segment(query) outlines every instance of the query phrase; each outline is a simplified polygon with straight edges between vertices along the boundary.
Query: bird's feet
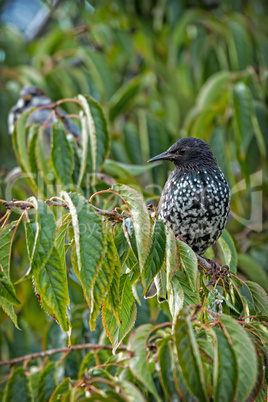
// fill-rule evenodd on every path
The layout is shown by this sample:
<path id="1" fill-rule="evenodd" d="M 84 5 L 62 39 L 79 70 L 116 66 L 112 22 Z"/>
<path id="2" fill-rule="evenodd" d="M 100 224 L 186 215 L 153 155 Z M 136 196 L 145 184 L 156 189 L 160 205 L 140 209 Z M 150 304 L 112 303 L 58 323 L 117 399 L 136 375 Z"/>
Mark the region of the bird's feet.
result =
<path id="1" fill-rule="evenodd" d="M 210 268 L 206 269 L 206 276 L 211 276 L 211 278 L 207 284 L 207 286 L 219 284 L 223 284 L 226 288 L 230 288 L 227 280 L 225 279 L 230 277 L 231 275 L 228 265 L 221 266 L 215 261 L 207 258 L 201 257 L 208 263 L 206 265 Z"/>
<path id="2" fill-rule="evenodd" d="M 176 236 L 177 239 L 184 242 L 185 244 L 186 242 L 186 240 L 181 236 L 180 235 Z"/>

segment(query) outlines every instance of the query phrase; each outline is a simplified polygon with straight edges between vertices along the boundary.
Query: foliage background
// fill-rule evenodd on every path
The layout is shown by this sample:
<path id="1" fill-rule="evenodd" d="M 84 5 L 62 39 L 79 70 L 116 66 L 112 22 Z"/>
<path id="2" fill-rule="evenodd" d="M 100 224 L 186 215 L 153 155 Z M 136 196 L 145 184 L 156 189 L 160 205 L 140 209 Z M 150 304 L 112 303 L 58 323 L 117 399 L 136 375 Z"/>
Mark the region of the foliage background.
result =
<path id="1" fill-rule="evenodd" d="M 16 103 L 21 87 L 31 84 L 41 86 L 53 100 L 75 96 L 79 93 L 92 95 L 102 106 L 108 121 L 111 140 L 109 160 L 101 170 L 121 183 L 140 185 L 148 202 L 156 203 L 171 167 L 166 163 L 148 170 L 142 167 L 150 157 L 162 152 L 178 139 L 187 135 L 202 138 L 210 144 L 233 190 L 244 179 L 247 186 L 241 191 L 232 191 L 232 213 L 252 222 L 245 224 L 231 215 L 227 228 L 234 238 L 238 253 L 238 268 L 241 276 L 257 282 L 268 290 L 267 269 L 267 161 L 268 149 L 267 70 L 268 66 L 267 5 L 266 0 L 242 1 L 174 1 L 102 1 L 95 2 L 60 2 L 57 8 L 52 10 L 47 24 L 38 37 L 29 42 L 12 26 L 1 22 L 1 60 L 0 125 L 1 199 L 5 193 L 5 175 L 16 163 L 7 126 L 8 110 Z M 29 281 L 16 286 L 18 297 L 24 303 L 17 309 L 22 332 L 17 330 L 1 310 L 0 317 L 1 360 L 66 344 L 66 335 L 42 312 Z M 79 287 L 74 279 L 70 285 L 71 298 L 74 302 L 72 320 L 74 328 L 73 335 L 76 343 L 97 342 L 102 331 L 100 320 L 94 333 L 90 332 L 88 326 L 88 313 Z M 160 323 L 166 320 L 165 307 L 160 307 L 156 300 L 143 301 L 139 307 L 135 326 L 149 322 Z M 12 280 L 16 281 L 26 272 L 28 264 L 22 230 L 16 237 L 12 257 Z M 67 367 L 70 376 L 78 370 L 82 352 L 73 352 L 66 358 L 72 361 Z M 14 196 L 22 198 L 31 194 L 23 182 Z M 251 194 L 257 191 L 262 191 L 262 204 L 255 204 Z M 254 226 L 254 218 L 260 210 L 262 225 Z M 140 167 L 115 164 L 111 161 Z"/>

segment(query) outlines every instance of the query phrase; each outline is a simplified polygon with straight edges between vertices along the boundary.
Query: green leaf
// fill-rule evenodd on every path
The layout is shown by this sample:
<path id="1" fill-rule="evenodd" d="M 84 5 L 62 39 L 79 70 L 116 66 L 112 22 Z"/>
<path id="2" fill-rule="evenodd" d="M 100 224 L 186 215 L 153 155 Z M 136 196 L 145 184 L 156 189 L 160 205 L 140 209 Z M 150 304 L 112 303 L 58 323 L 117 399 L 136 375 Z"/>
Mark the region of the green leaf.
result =
<path id="1" fill-rule="evenodd" d="M 244 160 L 245 156 L 253 132 L 252 127 L 251 118 L 253 110 L 252 103 L 252 96 L 248 87 L 242 82 L 238 82 L 233 88 L 233 96 L 234 118 L 234 125 L 237 136 L 237 142 L 240 155 Z"/>
<path id="2" fill-rule="evenodd" d="M 20 302 L 17 297 L 16 294 L 13 284 L 5 277 L 1 270 L 0 271 L 0 294 L 3 299 L 12 304 L 17 306 L 21 303 Z"/>
<path id="3" fill-rule="evenodd" d="M 138 76 L 129 81 L 120 88 L 113 96 L 110 101 L 109 119 L 113 121 L 119 114 L 124 112 L 132 106 L 134 98 L 139 94 L 142 89 L 151 84 L 154 77 L 151 73 L 145 73 Z"/>
<path id="4" fill-rule="evenodd" d="M 45 265 L 39 269 L 34 264 L 33 269 L 33 274 L 35 289 L 40 298 L 40 302 L 48 313 L 58 321 L 64 331 L 68 331 L 70 324 L 66 311 L 69 304 L 67 277 L 65 264 L 62 261 L 56 248 L 53 248 L 49 258 Z"/>
<path id="5" fill-rule="evenodd" d="M 92 293 L 95 279 L 98 273 L 98 269 L 100 265 L 105 246 L 104 228 L 100 216 L 95 211 L 93 206 L 87 202 L 84 197 L 76 193 L 70 193 L 62 192 L 62 195 L 69 207 L 72 218 L 72 224 L 74 233 L 75 249 L 77 259 L 78 277 L 81 283 L 85 297 L 90 308 L 93 307 Z"/>
<path id="6" fill-rule="evenodd" d="M 147 352 L 146 348 L 147 344 L 147 339 L 149 335 L 153 328 L 152 324 L 144 324 L 146 325 L 139 326 L 131 336 L 129 340 L 128 347 L 134 355 L 129 362 L 129 366 L 131 370 L 135 377 L 137 377 L 139 381 L 141 381 L 150 392 L 154 396 L 157 401 L 161 401 L 154 384 L 150 370 L 149 364 L 146 358 Z"/>
<path id="7" fill-rule="evenodd" d="M 112 190 L 122 197 L 130 209 L 136 240 L 139 260 L 141 272 L 143 271 L 144 266 L 150 245 L 151 235 L 151 229 L 149 213 L 147 209 L 146 205 L 140 193 L 132 188 L 125 185 L 116 185 L 112 187 Z"/>
<path id="8" fill-rule="evenodd" d="M 14 306 L 4 298 L 0 296 L 0 305 L 3 310 L 10 318 L 17 329 L 19 329 L 18 323 L 17 321 L 17 317 L 14 311 Z"/>
<path id="9" fill-rule="evenodd" d="M 62 401 L 65 393 L 72 388 L 71 385 L 71 380 L 68 376 L 68 378 L 65 378 L 56 388 L 53 392 L 49 400 L 49 402 L 57 402 L 61 400 Z"/>
<path id="10" fill-rule="evenodd" d="M 230 301 L 221 294 L 218 289 L 213 289 L 208 293 L 207 297 L 206 308 L 216 315 L 220 312 L 222 312 L 222 303 L 227 303 L 225 304 L 239 315 L 240 315 L 240 313 L 230 302 Z M 209 315 L 209 320 L 213 320 L 215 319 L 213 316 Z"/>
<path id="11" fill-rule="evenodd" d="M 154 280 L 155 286 L 157 290 L 157 295 L 158 301 L 159 303 L 163 302 L 167 300 L 167 280 L 166 271 L 165 273 L 164 269 L 161 269 L 155 277 Z"/>
<path id="12" fill-rule="evenodd" d="M 113 314 L 116 320 L 118 326 L 120 327 L 121 323 L 121 311 L 122 305 L 120 291 L 120 278 L 121 270 L 120 261 L 117 261 L 117 256 L 118 254 L 115 249 L 115 259 L 114 264 L 115 262 L 115 267 L 109 293 L 107 298 L 105 302 L 105 307 L 109 309 Z"/>
<path id="13" fill-rule="evenodd" d="M 151 282 L 160 270 L 163 264 L 165 254 L 166 242 L 165 226 L 163 222 L 159 220 L 157 220 L 154 225 L 151 245 L 148 256 L 147 256 L 144 267 L 144 271 L 142 271 L 142 278 L 144 282 L 145 286 L 144 293 L 145 294 Z"/>
<path id="14" fill-rule="evenodd" d="M 26 232 L 28 248 L 28 253 L 30 261 L 35 288 L 38 297 L 46 312 L 48 313 L 58 321 L 64 331 L 68 331 L 69 327 L 69 320 L 67 316 L 66 310 L 69 303 L 67 279 L 67 275 L 65 265 L 61 259 L 57 250 L 54 246 L 54 241 L 56 233 L 56 226 L 53 215 L 46 204 L 40 200 L 37 203 L 32 199 L 37 209 L 35 232 L 33 229 L 33 222 L 26 223 Z M 32 214 L 30 219 L 33 219 Z"/>
<path id="15" fill-rule="evenodd" d="M 107 241 L 106 248 L 106 252 L 105 256 L 102 261 L 97 277 L 95 279 L 93 290 L 93 304 L 90 315 L 90 328 L 92 332 L 95 328 L 96 320 L 102 304 L 104 301 L 111 286 L 112 278 L 113 280 L 114 271 L 118 269 L 119 273 L 121 269 L 120 264 L 119 257 L 110 232 L 108 231 L 106 241 Z M 111 293 L 111 299 L 113 296 Z"/>
<path id="16" fill-rule="evenodd" d="M 199 93 L 196 101 L 197 107 L 200 110 L 209 107 L 214 103 L 218 101 L 219 98 L 226 89 L 227 88 L 231 78 L 231 73 L 228 71 L 221 71 L 216 73 L 207 80 L 201 89 Z"/>
<path id="17" fill-rule="evenodd" d="M 188 278 L 188 280 L 192 290 L 195 291 L 197 288 L 197 278 L 198 268 L 197 259 L 195 254 L 191 248 L 185 243 L 182 241 L 178 240 L 178 244 L 180 253 L 180 263 L 182 268 L 186 274 Z"/>
<path id="18" fill-rule="evenodd" d="M 38 391 L 38 400 L 41 401 L 48 401 L 51 396 L 57 385 L 56 380 L 56 363 L 48 363 L 40 374 L 38 381 L 37 389 Z"/>
<path id="19" fill-rule="evenodd" d="M 51 153 L 52 163 L 57 177 L 62 185 L 66 188 L 70 188 L 72 181 L 72 174 L 74 166 L 74 158 L 72 149 L 67 139 L 63 124 L 59 120 L 53 124 L 52 128 L 52 132 L 51 145 L 52 146 Z"/>
<path id="20" fill-rule="evenodd" d="M 245 282 L 251 293 L 254 304 L 255 310 L 256 308 L 257 313 L 261 313 L 264 315 L 268 315 L 268 298 L 267 294 L 262 287 L 254 282 L 248 281 Z"/>
<path id="21" fill-rule="evenodd" d="M 77 144 L 75 140 L 75 138 L 72 134 L 68 134 L 67 137 L 67 141 L 68 141 L 70 146 L 72 149 L 73 158 L 74 162 L 74 166 L 72 174 L 72 182 L 76 184 L 78 183 L 79 178 L 79 174 L 81 166 L 81 164 L 79 152 Z"/>
<path id="22" fill-rule="evenodd" d="M 89 96 L 85 96 L 86 99 L 89 105 L 92 116 L 94 121 L 96 132 L 96 144 L 97 148 L 96 155 L 96 166 L 95 171 L 97 172 L 104 161 L 109 151 L 110 141 L 107 125 L 107 122 L 103 111 L 101 107 L 97 101 L 93 98 Z"/>
<path id="23" fill-rule="evenodd" d="M 250 36 L 249 37 L 249 32 L 247 28 L 241 21 L 237 21 L 233 18 L 228 21 L 228 24 L 230 28 L 235 46 L 236 53 L 238 66 L 239 70 L 243 70 L 254 63 L 253 54 L 252 40 Z"/>
<path id="24" fill-rule="evenodd" d="M 18 119 L 15 125 L 15 128 L 13 134 L 13 144 L 19 164 L 24 172 L 28 172 L 30 170 L 29 168 L 29 164 L 27 148 L 26 142 L 27 136 L 27 129 L 26 127 L 28 118 L 31 113 L 31 111 L 27 111 L 23 113 L 22 113 L 20 117 Z"/>
<path id="25" fill-rule="evenodd" d="M 228 333 L 232 343 L 232 347 L 235 353 L 238 366 L 238 386 L 236 394 L 235 400 L 239 401 L 246 401 L 255 383 L 257 374 L 257 361 L 255 349 L 253 344 L 249 336 L 243 327 L 235 320 L 231 317 L 223 314 L 219 316 L 219 317 L 225 328 Z"/>
<path id="26" fill-rule="evenodd" d="M 46 188 L 47 192 L 45 195 L 48 198 L 53 195 L 55 195 L 51 193 L 51 185 L 54 178 L 54 174 L 53 174 L 51 169 L 51 165 L 49 165 L 47 156 L 45 152 L 45 148 L 44 143 L 45 142 L 44 137 L 46 135 L 42 126 L 40 126 L 38 132 L 38 136 L 36 144 L 36 158 L 38 166 L 38 171 L 40 175 L 43 179 L 47 186 Z M 39 191 L 44 191 L 44 189 L 39 187 Z M 46 139 L 47 141 L 47 137 L 45 137 Z M 48 153 L 47 149 L 46 152 Z"/>
<path id="27" fill-rule="evenodd" d="M 10 264 L 11 250 L 12 244 L 13 228 L 17 225 L 17 221 L 13 221 L 5 226 L 0 232 L 0 264 L 2 268 L 2 272 L 4 273 L 6 278 L 9 278 L 10 268 Z"/>
<path id="28" fill-rule="evenodd" d="M 34 204 L 36 209 L 36 216 L 31 219 L 36 219 L 35 231 L 33 231 L 33 226 L 28 226 L 29 232 L 26 233 L 27 237 L 28 249 L 28 253 L 31 264 L 34 268 L 39 269 L 44 266 L 46 262 L 49 258 L 52 251 L 56 232 L 56 226 L 53 215 L 46 204 L 40 200 L 36 202 L 33 198 L 28 200 L 32 200 Z M 33 234 L 35 237 L 33 240 Z"/>
<path id="29" fill-rule="evenodd" d="M 258 283 L 261 286 L 267 291 L 268 291 L 268 282 L 267 275 L 261 265 L 256 261 L 249 255 L 245 254 L 238 254 L 238 264 L 239 270 L 247 276 L 247 278 L 253 281 Z"/>
<path id="30" fill-rule="evenodd" d="M 180 265 L 179 250 L 177 245 L 177 241 L 173 231 L 169 228 L 167 228 L 166 264 L 167 276 L 167 289 L 169 309 L 173 319 L 173 323 L 174 325 L 180 312 L 183 306 L 184 300 L 184 293 L 178 278 L 175 274 L 178 269 Z"/>
<path id="31" fill-rule="evenodd" d="M 24 368 L 20 367 L 15 370 L 14 371 L 7 384 L 6 392 L 4 401 L 7 402 L 17 402 L 19 397 L 20 402 L 31 402 L 33 401 L 33 397 L 30 388 L 27 376 L 26 376 Z"/>
<path id="32" fill-rule="evenodd" d="M 143 396 L 141 392 L 132 382 L 124 380 L 116 380 L 116 384 L 123 390 L 127 398 L 127 401 L 132 402 L 146 402 L 146 400 L 144 396 Z"/>
<path id="33" fill-rule="evenodd" d="M 182 287 L 180 283 L 180 281 L 176 275 L 174 275 L 168 284 L 168 301 L 170 312 L 172 316 L 174 325 L 176 321 L 179 314 L 183 307 L 184 301 L 184 292 Z"/>
<path id="34" fill-rule="evenodd" d="M 147 172 L 156 166 L 160 165 L 159 164 L 158 162 L 152 163 L 145 165 L 138 165 L 122 163 L 117 161 L 106 159 L 104 163 L 103 168 L 102 170 L 106 173 L 114 177 L 115 176 L 120 178 L 120 179 L 133 177 L 138 176 Z"/>
<path id="35" fill-rule="evenodd" d="M 97 364 L 95 352 L 89 352 L 84 358 L 81 363 L 79 370 L 78 378 L 82 378 L 84 374 L 86 374 L 90 368 L 95 366 Z"/>
<path id="36" fill-rule="evenodd" d="M 174 375 L 174 355 L 171 344 L 167 341 L 160 342 L 160 346 L 158 346 L 158 360 L 160 367 L 159 375 L 162 386 L 168 399 L 169 400 L 176 401 L 178 398 L 178 394 L 175 386 Z"/>
<path id="37" fill-rule="evenodd" d="M 65 257 L 65 242 L 66 232 L 71 222 L 71 216 L 69 213 L 64 215 L 56 222 L 57 230 L 55 241 L 55 246 L 58 250 L 59 256 L 63 264 L 66 266 Z"/>
<path id="38" fill-rule="evenodd" d="M 27 180 L 35 191 L 38 190 L 34 179 L 27 173 L 31 173 L 31 167 L 29 163 L 29 159 L 27 147 L 27 137 L 31 137 L 30 133 L 37 129 L 35 124 L 33 127 L 27 127 L 27 121 L 29 117 L 33 110 L 23 112 L 16 122 L 14 131 L 12 135 L 13 141 L 13 146 L 19 166 L 21 167 L 22 171 L 26 173 Z"/>
<path id="39" fill-rule="evenodd" d="M 82 118 L 82 136 L 81 140 L 82 150 L 82 157 L 78 185 L 80 186 L 85 175 L 86 174 L 93 174 L 92 178 L 92 182 L 94 185 L 95 178 L 95 174 L 104 160 L 108 152 L 109 146 L 109 137 L 107 127 L 107 125 L 103 111 L 97 102 L 93 98 L 86 96 L 78 95 L 78 99 L 81 103 L 84 111 L 84 115 Z"/>
<path id="40" fill-rule="evenodd" d="M 167 230 L 166 247 L 166 262 L 167 278 L 167 282 L 169 282 L 180 266 L 180 249 L 178 248 L 178 244 L 175 236 L 174 233 L 171 228 L 167 227 L 166 230 Z"/>
<path id="41" fill-rule="evenodd" d="M 236 358 L 235 353 L 226 336 L 223 331 L 216 328 L 214 328 L 217 338 L 217 342 L 216 357 L 214 365 L 214 397 L 215 401 L 224 401 L 228 402 L 234 400 L 236 393 L 238 382 L 238 370 Z"/>
<path id="42" fill-rule="evenodd" d="M 36 124 L 31 127 L 32 130 L 31 135 L 28 140 L 28 150 L 29 164 L 29 168 L 31 172 L 32 173 L 36 183 L 38 182 L 38 170 L 37 153 L 36 151 L 38 138 L 38 134 L 40 126 Z"/>
<path id="43" fill-rule="evenodd" d="M 175 328 L 175 333 L 176 347 L 178 355 L 178 361 L 186 384 L 190 392 L 194 394 L 198 399 L 200 401 L 208 401 L 208 397 L 205 391 L 205 386 L 204 367 L 203 369 L 201 358 L 196 340 L 190 316 L 186 317 L 183 316 L 178 318 Z"/>
<path id="44" fill-rule="evenodd" d="M 234 243 L 230 235 L 226 229 L 224 229 L 221 236 L 218 240 L 218 243 L 220 246 L 223 257 L 223 261 L 224 265 L 228 265 L 231 272 L 236 273 L 237 259 L 237 255 Z"/>
<path id="45" fill-rule="evenodd" d="M 182 288 L 184 293 L 184 307 L 189 306 L 187 305 L 199 304 L 200 302 L 200 295 L 198 291 L 197 290 L 193 291 L 191 287 L 187 278 L 186 274 L 178 270 L 174 276 L 177 277 Z"/>
<path id="46" fill-rule="evenodd" d="M 129 245 L 136 259 L 137 262 L 138 260 L 138 254 L 136 238 L 134 231 L 134 228 L 132 219 L 130 217 L 123 220 L 122 227 L 123 231 Z"/>
<path id="47" fill-rule="evenodd" d="M 119 327 L 115 316 L 107 307 L 105 302 L 103 307 L 102 312 L 103 325 L 106 333 L 112 343 L 114 353 L 122 341 L 134 325 L 136 318 L 137 310 L 131 287 L 129 276 L 127 274 L 123 274 L 120 279 L 120 287 L 119 291 L 122 308 L 122 319 L 121 324 Z"/>

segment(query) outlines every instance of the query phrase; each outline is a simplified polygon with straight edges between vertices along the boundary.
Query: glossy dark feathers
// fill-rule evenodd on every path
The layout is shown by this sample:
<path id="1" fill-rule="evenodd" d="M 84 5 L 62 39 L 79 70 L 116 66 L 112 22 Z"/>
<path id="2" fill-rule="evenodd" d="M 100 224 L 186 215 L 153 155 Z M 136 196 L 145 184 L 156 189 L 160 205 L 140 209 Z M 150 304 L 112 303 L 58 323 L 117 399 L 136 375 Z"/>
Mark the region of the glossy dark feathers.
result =
<path id="1" fill-rule="evenodd" d="M 203 254 L 207 248 L 214 244 L 221 234 L 225 226 L 230 209 L 230 205 L 229 186 L 222 172 L 218 166 L 215 158 L 209 146 L 204 141 L 194 138 L 183 138 L 170 147 L 167 151 L 149 160 L 167 160 L 171 161 L 175 164 L 175 168 L 168 178 L 162 193 L 157 212 L 159 219 L 172 228 L 176 236 L 181 235 L 197 254 Z"/>

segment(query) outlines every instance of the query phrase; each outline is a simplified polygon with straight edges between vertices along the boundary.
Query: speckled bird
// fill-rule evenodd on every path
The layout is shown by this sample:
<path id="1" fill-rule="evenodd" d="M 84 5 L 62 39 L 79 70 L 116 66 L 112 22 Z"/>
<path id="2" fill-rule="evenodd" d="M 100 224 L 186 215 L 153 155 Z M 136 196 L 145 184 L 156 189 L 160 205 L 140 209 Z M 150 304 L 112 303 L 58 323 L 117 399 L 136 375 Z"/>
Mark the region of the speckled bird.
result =
<path id="1" fill-rule="evenodd" d="M 203 141 L 199 139 L 186 137 L 181 139 L 174 144 L 165 152 L 152 158 L 148 162 L 159 160 L 169 160 L 175 164 L 175 168 L 169 176 L 162 193 L 157 210 L 157 214 L 159 219 L 172 228 L 176 236 L 181 236 L 194 251 L 199 254 L 203 254 L 207 248 L 213 245 L 221 234 L 225 226 L 230 210 L 230 196 L 228 184 L 209 146 Z"/>
<path id="2" fill-rule="evenodd" d="M 9 133 L 12 134 L 14 130 L 15 124 L 17 120 L 24 111 L 29 111 L 33 108 L 41 108 L 36 110 L 28 117 L 27 125 L 35 123 L 42 125 L 46 122 L 47 126 L 45 130 L 45 136 L 46 134 L 49 138 L 51 134 L 51 125 L 53 121 L 50 108 L 46 108 L 45 106 L 50 106 L 54 104 L 54 103 L 45 93 L 41 88 L 34 86 L 27 86 L 22 89 L 20 93 L 20 97 L 17 102 L 15 106 L 13 106 L 9 113 L 8 119 Z M 67 132 L 72 134 L 76 137 L 80 137 L 80 131 L 78 127 L 68 118 L 66 112 L 58 106 L 56 109 L 58 114 L 61 118 Z"/>

